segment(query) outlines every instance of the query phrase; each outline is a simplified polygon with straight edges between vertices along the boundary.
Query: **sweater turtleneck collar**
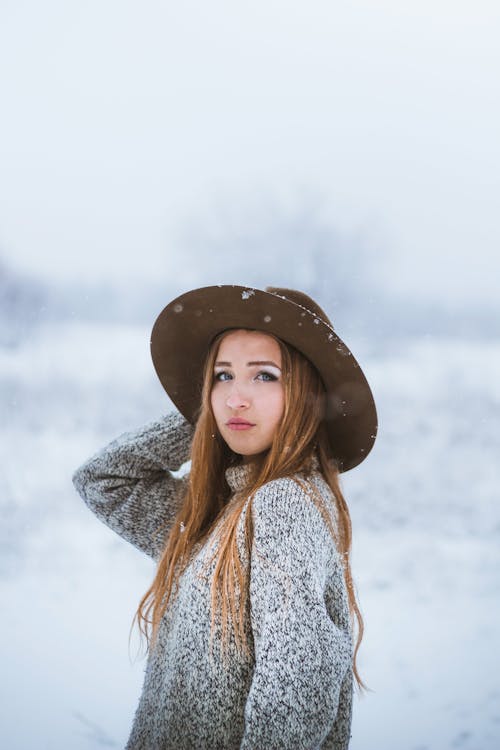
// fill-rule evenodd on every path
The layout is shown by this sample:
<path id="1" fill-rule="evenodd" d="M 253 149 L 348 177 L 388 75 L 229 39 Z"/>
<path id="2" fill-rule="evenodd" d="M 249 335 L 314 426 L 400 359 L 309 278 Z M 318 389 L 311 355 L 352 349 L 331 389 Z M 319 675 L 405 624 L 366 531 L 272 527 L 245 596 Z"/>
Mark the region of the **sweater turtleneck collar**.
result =
<path id="1" fill-rule="evenodd" d="M 248 463 L 249 464 L 240 464 L 228 467 L 225 473 L 226 480 L 232 492 L 234 493 L 242 491 L 248 484 L 252 473 L 252 464 Z"/>
<path id="2" fill-rule="evenodd" d="M 226 479 L 232 493 L 236 493 L 245 489 L 250 482 L 253 466 L 251 462 L 246 464 L 238 464 L 227 468 L 225 473 Z M 317 455 L 314 452 L 310 458 L 309 469 L 312 471 L 319 471 L 320 465 Z"/>

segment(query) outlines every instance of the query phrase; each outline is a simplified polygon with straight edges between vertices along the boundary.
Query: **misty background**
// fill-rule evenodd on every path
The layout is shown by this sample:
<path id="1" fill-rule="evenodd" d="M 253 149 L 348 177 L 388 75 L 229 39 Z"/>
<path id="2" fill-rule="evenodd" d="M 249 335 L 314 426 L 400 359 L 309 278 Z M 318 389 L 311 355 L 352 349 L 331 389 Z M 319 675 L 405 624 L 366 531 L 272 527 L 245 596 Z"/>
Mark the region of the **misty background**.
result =
<path id="1" fill-rule="evenodd" d="M 500 172 L 499 5 L 493 2 L 282 2 L 86 2 L 5 2 L 0 7 L 0 418 L 0 585 L 6 609 L 0 641 L 6 678 L 0 687 L 1 739 L 10 749 L 123 747 L 140 691 L 144 662 L 129 662 L 127 638 L 132 616 L 154 573 L 150 563 L 95 520 L 70 485 L 72 470 L 111 439 L 172 408 L 152 369 L 148 337 L 157 314 L 173 297 L 194 287 L 225 283 L 299 288 L 317 299 L 359 361 L 373 390 L 379 414 L 378 442 L 364 464 L 342 478 L 353 521 L 353 570 L 366 629 L 358 658 L 360 673 L 374 692 L 354 703 L 352 750 L 490 750 L 500 741 L 500 686 L 494 667 L 500 655 L 500 508 L 498 486 L 500 391 L 500 224 L 498 216 Z"/>

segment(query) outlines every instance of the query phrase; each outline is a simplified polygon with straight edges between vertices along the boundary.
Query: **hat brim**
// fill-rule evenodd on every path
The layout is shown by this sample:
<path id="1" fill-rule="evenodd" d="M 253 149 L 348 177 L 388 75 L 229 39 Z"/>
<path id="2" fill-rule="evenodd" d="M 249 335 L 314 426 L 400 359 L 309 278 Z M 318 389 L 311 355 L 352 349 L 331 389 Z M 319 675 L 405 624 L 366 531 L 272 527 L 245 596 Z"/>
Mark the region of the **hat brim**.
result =
<path id="1" fill-rule="evenodd" d="M 361 463 L 373 447 L 377 432 L 377 413 L 371 389 L 355 357 L 329 324 L 313 312 L 286 298 L 251 287 L 231 286 L 201 287 L 181 295 L 166 306 L 155 321 L 151 336 L 151 353 L 154 366 L 161 383 L 173 403 L 188 421 L 194 424 L 198 416 L 201 400 L 203 369 L 210 345 L 215 336 L 226 329 L 243 328 L 269 332 L 296 348 L 310 360 L 319 372 L 325 386 L 327 397 L 325 420 L 332 450 L 341 471 L 347 471 Z"/>

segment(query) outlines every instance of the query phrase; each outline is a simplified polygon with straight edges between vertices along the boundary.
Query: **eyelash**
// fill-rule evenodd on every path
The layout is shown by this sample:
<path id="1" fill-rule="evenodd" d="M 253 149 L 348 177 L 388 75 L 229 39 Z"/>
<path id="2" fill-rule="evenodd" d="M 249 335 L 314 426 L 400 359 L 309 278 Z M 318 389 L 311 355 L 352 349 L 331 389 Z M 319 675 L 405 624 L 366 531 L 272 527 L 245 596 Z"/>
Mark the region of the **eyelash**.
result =
<path id="1" fill-rule="evenodd" d="M 273 382 L 278 379 L 275 375 L 269 372 L 265 371 L 259 371 L 255 377 L 258 378 L 263 375 L 268 377 L 264 379 L 260 379 L 264 382 Z M 224 375 L 229 375 L 228 371 L 222 371 L 214 374 L 214 380 L 217 382 L 227 382 L 227 380 L 220 377 Z"/>

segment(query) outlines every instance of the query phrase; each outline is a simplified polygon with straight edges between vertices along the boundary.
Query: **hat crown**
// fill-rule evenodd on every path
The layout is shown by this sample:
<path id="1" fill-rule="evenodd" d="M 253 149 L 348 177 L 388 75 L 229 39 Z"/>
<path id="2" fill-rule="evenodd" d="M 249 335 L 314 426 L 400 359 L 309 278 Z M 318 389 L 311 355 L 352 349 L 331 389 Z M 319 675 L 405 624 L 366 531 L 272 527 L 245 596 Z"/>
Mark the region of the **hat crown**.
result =
<path id="1" fill-rule="evenodd" d="M 320 318 L 333 329 L 333 326 L 329 318 L 321 307 L 311 298 L 308 295 L 301 291 L 287 288 L 282 288 L 267 286 L 265 291 L 290 301 L 308 310 L 315 315 Z"/>

